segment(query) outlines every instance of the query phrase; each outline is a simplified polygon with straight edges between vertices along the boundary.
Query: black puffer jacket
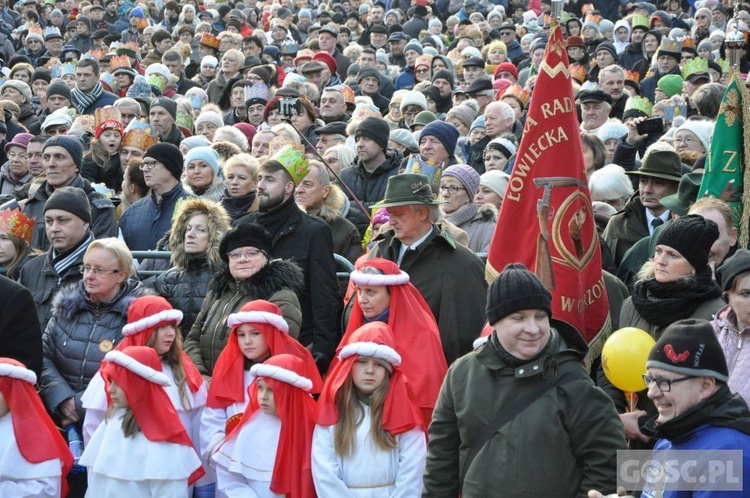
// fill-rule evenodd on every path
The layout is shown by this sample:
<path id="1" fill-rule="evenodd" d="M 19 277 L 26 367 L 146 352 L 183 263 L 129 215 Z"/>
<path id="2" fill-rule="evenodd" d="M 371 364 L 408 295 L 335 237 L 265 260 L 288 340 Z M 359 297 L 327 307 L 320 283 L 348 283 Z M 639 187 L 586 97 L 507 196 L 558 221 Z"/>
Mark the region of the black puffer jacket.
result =
<path id="1" fill-rule="evenodd" d="M 172 268 L 156 277 L 153 286 L 156 292 L 167 299 L 174 308 L 183 312 L 183 319 L 179 327 L 184 338 L 188 334 L 200 311 L 207 294 L 212 272 L 207 260 L 205 257 L 191 259 L 187 269 Z"/>
<path id="2" fill-rule="evenodd" d="M 135 298 L 148 293 L 148 289 L 136 280 L 131 279 L 123 283 L 121 290 L 112 301 L 97 305 L 89 299 L 81 282 L 62 289 L 54 299 L 52 316 L 43 335 L 43 368 L 40 385 L 40 394 L 46 406 L 51 412 L 59 414 L 58 406 L 69 398 L 74 397 L 79 417 L 83 421 L 84 413 L 81 403 L 81 397 L 92 378 L 99 369 L 105 354 L 112 349 L 122 339 L 122 328 L 127 322 L 128 307 Z"/>
<path id="3" fill-rule="evenodd" d="M 351 190 L 367 209 L 384 198 L 387 183 L 389 178 L 398 174 L 400 164 L 403 158 L 402 152 L 392 150 L 388 150 L 386 154 L 386 159 L 384 163 L 371 173 L 366 171 L 361 161 L 358 159 L 354 166 L 347 167 L 340 172 L 340 178 Z M 344 189 L 350 199 L 352 198 L 348 191 Z"/>

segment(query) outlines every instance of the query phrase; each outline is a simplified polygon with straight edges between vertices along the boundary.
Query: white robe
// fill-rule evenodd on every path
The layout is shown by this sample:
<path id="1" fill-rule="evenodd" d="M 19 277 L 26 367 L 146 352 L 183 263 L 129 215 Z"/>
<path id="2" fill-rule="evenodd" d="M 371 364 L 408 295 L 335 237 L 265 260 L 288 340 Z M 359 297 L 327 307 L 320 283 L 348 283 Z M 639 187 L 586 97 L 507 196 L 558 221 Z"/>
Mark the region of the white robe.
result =
<path id="1" fill-rule="evenodd" d="M 126 438 L 122 430 L 122 419 L 126 409 L 118 409 L 96 429 L 84 451 L 79 463 L 88 468 L 88 488 L 85 497 L 96 498 L 148 498 L 187 498 L 189 490 L 188 479 L 201 463 L 194 448 L 183 444 L 151 441 L 141 432 Z"/>
<path id="2" fill-rule="evenodd" d="M 189 437 L 198 451 L 199 446 L 200 432 L 200 422 L 207 396 L 207 390 L 204 382 L 201 386 L 194 394 L 186 384 L 186 388 L 189 404 L 187 410 L 183 405 L 179 389 L 174 379 L 174 375 L 170 366 L 162 362 L 163 373 L 169 378 L 171 385 L 165 389 Z M 84 446 L 88 445 L 92 435 L 104 420 L 107 408 L 107 399 L 104 380 L 98 371 L 89 384 L 82 397 L 82 402 L 85 412 L 83 427 L 83 434 Z M 206 475 L 196 482 L 197 487 L 215 482 L 213 472 L 206 468 Z"/>
<path id="3" fill-rule="evenodd" d="M 370 434 L 370 406 L 362 405 L 365 414 L 356 431 L 356 447 L 353 456 L 343 458 L 336 454 L 334 447 L 334 426 L 315 426 L 312 449 L 312 472 L 317 495 L 321 497 L 352 498 L 420 498 L 422 491 L 422 478 L 425 467 L 426 451 L 426 440 L 424 432 L 418 428 L 396 436 L 397 447 L 388 451 L 378 448 Z"/>
<path id="4" fill-rule="evenodd" d="M 258 409 L 235 437 L 221 445 L 212 457 L 216 465 L 217 487 L 217 495 L 229 498 L 284 498 L 283 495 L 277 494 L 270 490 L 270 483 L 273 472 L 281 427 L 281 423 L 278 418 L 264 413 Z"/>
<path id="5" fill-rule="evenodd" d="M 225 430 L 227 420 L 233 416 L 243 414 L 249 401 L 247 389 L 254 378 L 245 370 L 243 387 L 244 397 L 243 402 L 237 402 L 224 408 L 214 408 L 206 407 L 203 411 L 200 426 L 200 444 L 199 448 L 201 456 L 207 463 L 209 467 L 213 468 L 214 464 L 211 457 L 226 437 Z"/>
<path id="6" fill-rule="evenodd" d="M 37 463 L 32 463 L 25 459 L 18 448 L 12 425 L 12 414 L 8 413 L 0 418 L 0 497 L 27 498 L 59 498 L 61 493 L 62 462 L 57 458 Z"/>

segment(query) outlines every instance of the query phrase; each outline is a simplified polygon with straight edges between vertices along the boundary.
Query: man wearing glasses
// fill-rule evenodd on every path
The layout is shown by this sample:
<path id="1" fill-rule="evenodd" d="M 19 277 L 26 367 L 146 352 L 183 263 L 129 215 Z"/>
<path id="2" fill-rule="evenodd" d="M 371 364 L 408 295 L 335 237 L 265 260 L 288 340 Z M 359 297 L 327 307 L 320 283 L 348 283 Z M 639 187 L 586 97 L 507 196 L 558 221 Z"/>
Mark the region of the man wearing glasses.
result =
<path id="1" fill-rule="evenodd" d="M 507 56 L 509 61 L 514 61 L 523 55 L 523 50 L 520 43 L 517 38 L 516 34 L 515 25 L 511 22 L 505 22 L 499 27 L 500 39 L 506 45 L 507 51 Z"/>
<path id="2" fill-rule="evenodd" d="M 183 160 L 179 148 L 170 143 L 158 143 L 148 148 L 140 166 L 146 184 L 150 189 L 149 195 L 137 201 L 125 210 L 120 219 L 120 228 L 124 239 L 130 250 L 152 250 L 156 248 L 158 241 L 171 229 L 171 222 L 175 208 L 180 199 L 192 197 L 183 187 L 180 181 L 183 170 Z"/>

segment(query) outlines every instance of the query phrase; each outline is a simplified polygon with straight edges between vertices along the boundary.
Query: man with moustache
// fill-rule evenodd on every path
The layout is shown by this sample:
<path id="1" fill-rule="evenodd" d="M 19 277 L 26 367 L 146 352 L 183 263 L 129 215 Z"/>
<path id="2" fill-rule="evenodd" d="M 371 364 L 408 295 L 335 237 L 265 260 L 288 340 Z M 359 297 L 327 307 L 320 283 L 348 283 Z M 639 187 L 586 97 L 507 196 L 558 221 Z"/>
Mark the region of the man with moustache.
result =
<path id="1" fill-rule="evenodd" d="M 321 373 L 325 372 L 335 352 L 339 337 L 338 314 L 340 303 L 333 256 L 333 245 L 331 227 L 320 218 L 306 214 L 295 203 L 294 194 L 297 186 L 309 171 L 309 165 L 300 152 L 288 145 L 261 165 L 258 175 L 257 195 L 259 202 L 259 210 L 248 214 L 235 221 L 235 225 L 251 222 L 260 224 L 273 235 L 272 252 L 273 257 L 294 261 L 304 272 L 304 287 L 298 295 L 303 318 L 298 341 L 310 348 Z"/>

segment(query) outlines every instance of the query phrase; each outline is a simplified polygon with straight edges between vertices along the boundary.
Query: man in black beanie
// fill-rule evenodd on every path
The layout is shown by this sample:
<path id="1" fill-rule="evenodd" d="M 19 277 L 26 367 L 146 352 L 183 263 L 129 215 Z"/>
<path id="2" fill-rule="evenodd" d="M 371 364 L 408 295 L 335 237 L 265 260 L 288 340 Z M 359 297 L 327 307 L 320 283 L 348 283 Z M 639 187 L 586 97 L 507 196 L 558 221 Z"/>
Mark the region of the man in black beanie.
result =
<path id="1" fill-rule="evenodd" d="M 175 101 L 167 97 L 159 97 L 152 100 L 149 109 L 149 123 L 159 135 L 160 141 L 172 144 L 178 148 L 185 137 L 179 129 L 176 124 L 177 109 Z"/>
<path id="2" fill-rule="evenodd" d="M 65 135 L 59 135 L 48 139 L 45 143 L 42 151 L 44 168 L 46 172 L 46 179 L 25 205 L 23 210 L 27 215 L 36 219 L 31 243 L 32 247 L 45 251 L 50 248 L 50 241 L 45 230 L 44 217 L 44 207 L 56 190 L 65 187 L 74 187 L 80 190 L 88 200 L 90 213 L 88 222 L 91 226 L 91 230 L 96 238 L 101 238 L 117 236 L 117 223 L 115 217 L 115 208 L 110 199 L 95 190 L 88 180 L 81 177 L 80 170 L 83 154 L 83 144 L 77 137 Z"/>
<path id="3" fill-rule="evenodd" d="M 341 180 L 349 187 L 356 198 L 368 209 L 384 197 L 388 179 L 398 173 L 399 165 L 403 158 L 402 153 L 396 150 L 388 150 L 388 140 L 390 133 L 390 128 L 387 122 L 380 118 L 374 117 L 368 117 L 359 124 L 355 133 L 355 141 L 357 145 L 357 160 L 354 165 L 343 169 L 340 173 Z M 345 190 L 351 200 L 351 193 Z"/>
<path id="4" fill-rule="evenodd" d="M 588 377 L 580 363 L 588 351 L 585 341 L 575 328 L 551 318 L 552 295 L 539 278 L 519 262 L 507 266 L 493 281 L 487 294 L 486 313 L 492 331 L 487 342 L 451 365 L 444 381 L 429 429 L 429 444 L 422 496 L 494 496 L 499 488 L 509 490 L 502 496 L 584 496 L 591 489 L 609 489 L 616 485 L 617 449 L 626 449 L 622 428 L 611 400 Z M 538 478 L 538 468 L 547 469 L 544 480 Z M 504 414 L 508 422 L 494 424 Z M 508 467 L 502 462 L 516 462 Z"/>
<path id="5" fill-rule="evenodd" d="M 72 96 L 70 88 L 61 80 L 55 78 L 47 88 L 46 98 L 47 96 L 47 109 L 43 112 L 47 113 L 41 117 L 46 117 L 46 115 L 64 107 L 72 107 Z"/>
<path id="6" fill-rule="evenodd" d="M 181 198 L 193 197 L 182 186 L 183 159 L 178 147 L 168 143 L 158 143 L 147 149 L 140 167 L 143 174 L 145 183 L 150 189 L 150 194 L 134 203 L 123 212 L 119 222 L 123 238 L 131 250 L 155 250 L 158 242 L 171 228 L 171 222 L 176 205 Z"/>

